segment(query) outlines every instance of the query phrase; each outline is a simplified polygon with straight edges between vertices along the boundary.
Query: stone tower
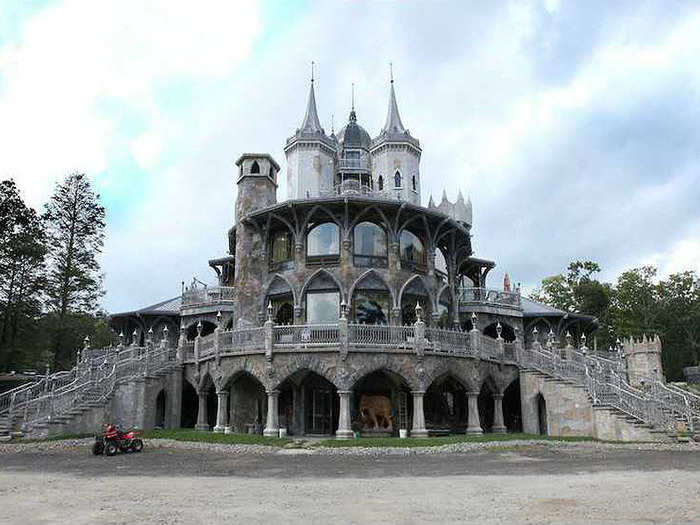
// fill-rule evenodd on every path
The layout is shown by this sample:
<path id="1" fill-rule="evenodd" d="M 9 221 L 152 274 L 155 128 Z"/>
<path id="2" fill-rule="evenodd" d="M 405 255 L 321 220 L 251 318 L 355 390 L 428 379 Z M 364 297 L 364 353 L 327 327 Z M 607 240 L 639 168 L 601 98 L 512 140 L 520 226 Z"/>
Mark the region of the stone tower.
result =
<path id="1" fill-rule="evenodd" d="M 649 338 L 645 335 L 639 340 L 633 338 L 623 341 L 623 347 L 624 355 L 627 365 L 629 381 L 632 386 L 640 386 L 642 381 L 651 379 L 663 381 L 662 352 L 661 342 L 657 334 Z"/>
<path id="2" fill-rule="evenodd" d="M 336 144 L 334 140 L 326 135 L 320 124 L 316 106 L 314 87 L 314 80 L 312 76 L 305 116 L 301 126 L 287 141 L 285 148 L 287 164 L 287 199 L 294 200 L 317 197 L 333 190 L 334 162 L 336 151 Z"/>
<path id="3" fill-rule="evenodd" d="M 420 172 L 419 168 L 421 153 L 421 149 L 418 140 L 411 136 L 409 131 L 405 128 L 400 117 L 394 87 L 394 81 L 392 75 L 390 86 L 389 105 L 385 124 L 378 137 L 373 140 L 370 151 L 372 162 L 375 189 L 380 189 L 388 196 L 409 202 L 417 205 L 421 205 L 420 180 Z"/>
<path id="4" fill-rule="evenodd" d="M 259 301 L 259 293 L 263 286 L 263 272 L 266 262 L 264 240 L 259 230 L 242 220 L 252 212 L 276 204 L 277 177 L 280 167 L 269 154 L 261 154 L 245 153 L 236 161 L 239 171 L 237 182 L 238 190 L 235 209 L 236 231 L 234 288 L 234 318 L 238 327 L 257 323 L 260 308 Z"/>

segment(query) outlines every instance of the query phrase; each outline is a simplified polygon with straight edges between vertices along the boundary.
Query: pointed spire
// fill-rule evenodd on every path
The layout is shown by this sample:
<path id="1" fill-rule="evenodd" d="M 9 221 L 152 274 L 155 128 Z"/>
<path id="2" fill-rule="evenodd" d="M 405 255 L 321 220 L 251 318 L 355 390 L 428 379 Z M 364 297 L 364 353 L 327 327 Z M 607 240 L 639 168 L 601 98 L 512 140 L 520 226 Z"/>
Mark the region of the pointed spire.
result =
<path id="1" fill-rule="evenodd" d="M 393 66 L 390 62 L 390 91 L 389 106 L 386 121 L 382 132 L 391 133 L 405 133 L 406 131 L 403 125 L 399 114 L 394 87 L 393 70 Z"/>
<path id="2" fill-rule="evenodd" d="M 431 193 L 429 200 L 428 207 L 430 208 L 434 208 L 435 206 L 435 204 Z"/>
<path id="3" fill-rule="evenodd" d="M 306 112 L 304 119 L 301 126 L 300 131 L 306 133 L 310 133 L 323 132 L 319 119 L 316 106 L 314 87 L 314 62 L 312 62 L 312 68 L 310 88 Z"/>

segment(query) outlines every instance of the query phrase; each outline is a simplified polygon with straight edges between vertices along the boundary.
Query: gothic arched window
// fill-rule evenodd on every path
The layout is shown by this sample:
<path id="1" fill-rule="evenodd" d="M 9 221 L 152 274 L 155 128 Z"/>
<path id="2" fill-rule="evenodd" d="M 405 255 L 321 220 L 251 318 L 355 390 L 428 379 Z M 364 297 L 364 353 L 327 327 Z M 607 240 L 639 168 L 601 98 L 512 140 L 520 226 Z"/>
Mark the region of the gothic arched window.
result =
<path id="1" fill-rule="evenodd" d="M 394 178 L 396 188 L 400 188 L 401 186 L 401 175 L 399 171 L 396 171 Z"/>
<path id="2" fill-rule="evenodd" d="M 402 262 L 410 264 L 417 264 L 421 265 L 425 264 L 425 250 L 422 241 L 414 234 L 406 230 L 401 232 L 400 239 L 400 257 Z"/>
<path id="3" fill-rule="evenodd" d="M 271 264 L 274 265 L 292 260 L 293 241 L 291 233 L 288 231 L 280 231 L 272 234 L 271 249 Z"/>
<path id="4" fill-rule="evenodd" d="M 383 190 L 384 180 L 383 182 L 383 177 L 381 174 L 378 179 L 378 188 L 381 192 Z"/>
<path id="5" fill-rule="evenodd" d="M 387 267 L 387 235 L 384 229 L 378 225 L 372 222 L 362 222 L 354 227 L 354 256 L 355 265 L 369 267 L 376 266 L 383 267 Z"/>
<path id="6" fill-rule="evenodd" d="M 251 169 L 250 173 L 253 174 L 259 174 L 260 172 L 260 167 L 257 161 L 254 161 L 251 167 Z"/>
<path id="7" fill-rule="evenodd" d="M 328 262 L 337 262 L 339 254 L 339 244 L 340 234 L 339 227 L 334 223 L 330 222 L 326 222 L 317 225 L 310 229 L 307 235 L 307 257 L 314 259 L 306 262 L 315 262 L 319 263 Z"/>

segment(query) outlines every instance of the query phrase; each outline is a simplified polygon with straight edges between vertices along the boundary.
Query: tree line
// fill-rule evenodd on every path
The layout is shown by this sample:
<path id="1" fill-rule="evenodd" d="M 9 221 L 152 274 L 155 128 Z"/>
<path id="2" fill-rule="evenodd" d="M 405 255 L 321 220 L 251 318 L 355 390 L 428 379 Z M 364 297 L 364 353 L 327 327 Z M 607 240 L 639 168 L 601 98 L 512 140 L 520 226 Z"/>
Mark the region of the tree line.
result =
<path id="1" fill-rule="evenodd" d="M 43 369 L 47 363 L 52 369 L 66 369 L 73 366 L 77 350 L 82 346 L 84 337 L 89 336 L 94 346 L 108 345 L 112 339 L 105 315 L 99 308 L 99 300 L 104 293 L 98 258 L 104 246 L 105 211 L 86 174 L 73 172 L 55 185 L 54 192 L 41 213 L 27 206 L 13 180 L 0 181 L 0 370 Z"/>
<path id="2" fill-rule="evenodd" d="M 682 368 L 699 364 L 700 354 L 700 279 L 694 271 L 686 271 L 673 274 L 662 280 L 657 280 L 657 269 L 650 265 L 622 272 L 613 283 L 601 282 L 596 278 L 602 268 L 594 261 L 573 261 L 564 273 L 543 279 L 540 286 L 531 294 L 530 298 L 561 309 L 593 316 L 598 319 L 599 327 L 595 335 L 599 350 L 614 347 L 617 338 L 639 337 L 643 334 L 658 334 L 662 342 L 664 373 L 669 381 L 684 381 Z"/>

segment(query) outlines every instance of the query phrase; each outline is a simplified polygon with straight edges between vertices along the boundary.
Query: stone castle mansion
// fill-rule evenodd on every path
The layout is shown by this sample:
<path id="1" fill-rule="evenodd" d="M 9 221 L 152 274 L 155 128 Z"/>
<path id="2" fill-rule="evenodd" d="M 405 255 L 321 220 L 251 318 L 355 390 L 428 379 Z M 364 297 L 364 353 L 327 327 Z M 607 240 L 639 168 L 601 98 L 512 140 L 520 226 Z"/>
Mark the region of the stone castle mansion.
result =
<path id="1" fill-rule="evenodd" d="M 424 204 L 421 194 L 421 146 L 400 118 L 393 79 L 389 86 L 386 124 L 374 137 L 361 126 L 354 108 L 339 133 L 327 134 L 320 124 L 312 79 L 302 125 L 285 141 L 288 201 L 277 202 L 279 164 L 267 153 L 243 153 L 236 162 L 237 196 L 234 221 L 228 235 L 228 256 L 208 261 L 219 282 L 213 287 L 194 281 L 178 297 L 111 317 L 111 326 L 119 336 L 118 347 L 91 349 L 87 340 L 72 371 L 59 372 L 0 397 L 0 431 L 38 434 L 92 430 L 107 421 L 143 427 L 192 427 L 205 431 L 348 438 L 381 435 L 422 436 L 460 433 L 515 432 L 587 436 L 615 440 L 661 440 L 695 426 L 700 404 L 663 381 L 660 341 L 656 337 L 625 341 L 611 352 L 597 352 L 586 347 L 597 324 L 594 318 L 553 308 L 521 297 L 519 288 L 489 286 L 487 277 L 496 263 L 474 255 L 472 205 L 459 194 L 458 200 Z"/>

